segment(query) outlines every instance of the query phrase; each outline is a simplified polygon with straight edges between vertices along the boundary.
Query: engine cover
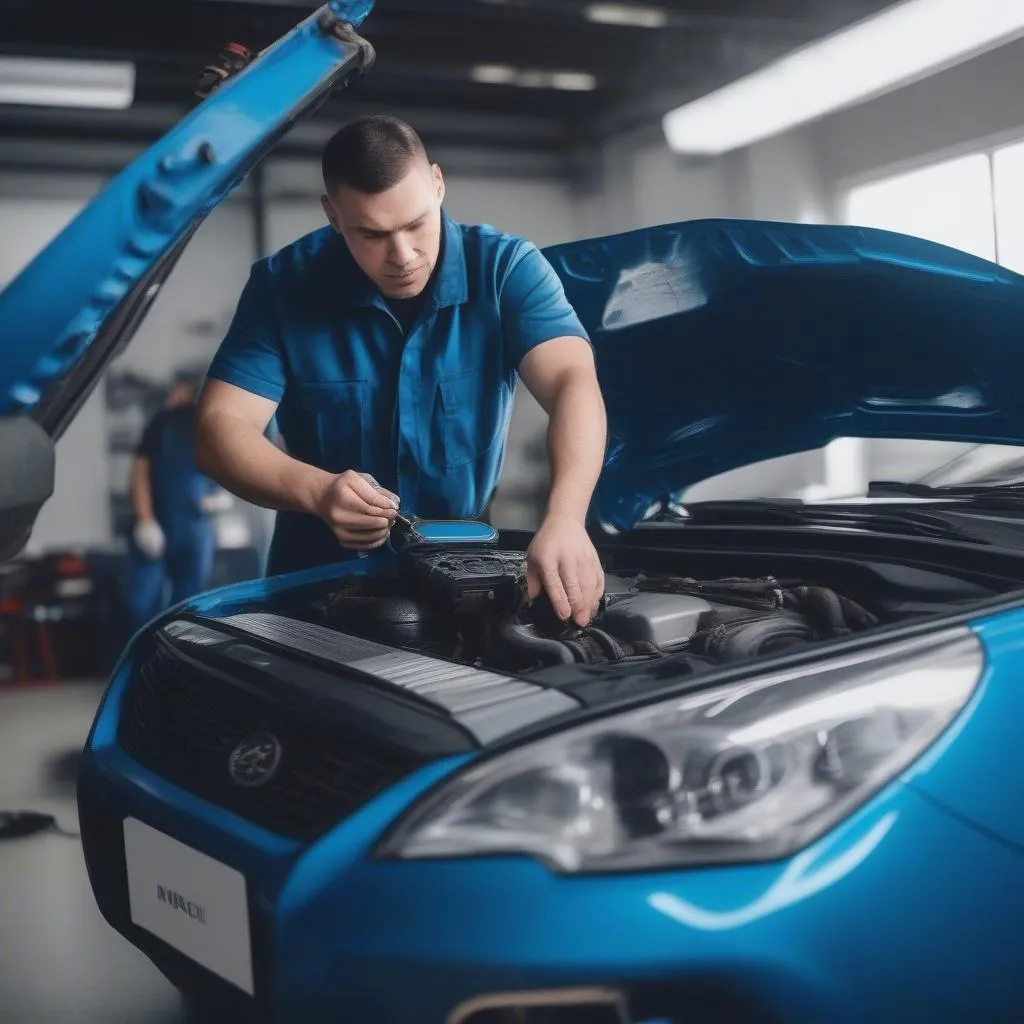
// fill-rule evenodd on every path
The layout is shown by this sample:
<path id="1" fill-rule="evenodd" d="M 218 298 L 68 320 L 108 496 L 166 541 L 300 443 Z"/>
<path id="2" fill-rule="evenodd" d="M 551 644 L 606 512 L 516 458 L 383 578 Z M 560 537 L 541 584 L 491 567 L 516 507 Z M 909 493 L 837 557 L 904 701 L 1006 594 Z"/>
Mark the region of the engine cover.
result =
<path id="1" fill-rule="evenodd" d="M 714 610 L 709 602 L 695 596 L 658 593 L 635 593 L 616 598 L 610 604 L 602 619 L 602 627 L 619 639 L 633 642 L 642 641 L 653 644 L 660 648 L 668 648 L 689 641 L 700 627 L 702 618 Z"/>

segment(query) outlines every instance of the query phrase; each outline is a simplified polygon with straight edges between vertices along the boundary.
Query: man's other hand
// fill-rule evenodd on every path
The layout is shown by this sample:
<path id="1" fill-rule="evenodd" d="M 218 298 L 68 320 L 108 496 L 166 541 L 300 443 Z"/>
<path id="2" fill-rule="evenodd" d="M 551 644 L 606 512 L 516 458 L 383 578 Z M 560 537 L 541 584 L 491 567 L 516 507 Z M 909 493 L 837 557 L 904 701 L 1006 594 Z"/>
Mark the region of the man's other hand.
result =
<path id="1" fill-rule="evenodd" d="M 319 496 L 316 505 L 317 512 L 327 524 L 344 547 L 358 551 L 366 551 L 380 547 L 386 540 L 399 503 L 397 496 L 384 489 L 369 475 L 350 470 L 331 478 Z"/>
<path id="2" fill-rule="evenodd" d="M 162 559 L 166 546 L 166 542 L 163 530 L 154 518 L 137 522 L 134 529 L 134 539 L 137 546 L 146 558 L 152 561 Z"/>
<path id="3" fill-rule="evenodd" d="M 604 590 L 604 572 L 595 548 L 583 524 L 573 517 L 551 515 L 541 525 L 527 551 L 527 574 L 528 596 L 533 601 L 544 589 L 557 616 L 564 621 L 572 618 L 579 627 L 586 626 L 596 616 Z"/>

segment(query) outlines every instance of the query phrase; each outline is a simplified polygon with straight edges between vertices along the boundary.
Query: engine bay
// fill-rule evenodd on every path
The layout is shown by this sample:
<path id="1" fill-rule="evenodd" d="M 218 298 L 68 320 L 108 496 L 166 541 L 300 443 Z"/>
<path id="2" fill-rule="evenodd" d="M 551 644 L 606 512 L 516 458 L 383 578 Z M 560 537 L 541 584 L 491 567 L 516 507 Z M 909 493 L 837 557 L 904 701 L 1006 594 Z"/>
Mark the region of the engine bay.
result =
<path id="1" fill-rule="evenodd" d="M 719 665 L 770 654 L 871 629 L 880 623 L 879 614 L 843 593 L 818 582 L 769 576 L 699 578 L 640 569 L 606 571 L 605 593 L 598 615 L 585 629 L 558 619 L 544 595 L 532 602 L 527 599 L 524 552 L 495 549 L 462 550 L 457 548 L 404 553 L 395 572 L 382 576 L 354 576 L 340 581 L 318 607 L 317 620 L 335 630 L 462 663 L 518 675 L 563 665 L 635 665 L 675 655 L 698 664 Z"/>

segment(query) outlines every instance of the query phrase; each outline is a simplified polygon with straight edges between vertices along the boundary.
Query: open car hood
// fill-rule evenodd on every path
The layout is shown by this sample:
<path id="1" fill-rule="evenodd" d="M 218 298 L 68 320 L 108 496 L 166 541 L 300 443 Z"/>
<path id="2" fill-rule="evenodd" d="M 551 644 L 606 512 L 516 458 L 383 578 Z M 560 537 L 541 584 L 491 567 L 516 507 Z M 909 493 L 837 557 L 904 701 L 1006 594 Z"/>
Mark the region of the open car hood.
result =
<path id="1" fill-rule="evenodd" d="M 591 507 L 592 519 L 610 529 L 628 529 L 659 503 L 678 500 L 684 488 L 725 471 L 783 455 L 820 448 L 837 437 L 898 438 L 1024 445 L 1024 404 L 1019 397 L 1019 382 L 1024 376 L 1024 277 L 968 254 L 919 239 L 873 229 L 726 220 L 705 220 L 644 229 L 611 237 L 553 246 L 545 250 L 593 341 L 609 417 L 607 461 Z"/>
<path id="2" fill-rule="evenodd" d="M 53 444 L 95 387 L 104 369 L 130 340 L 191 236 L 203 220 L 245 177 L 296 120 L 373 63 L 374 51 L 355 31 L 372 8 L 375 0 L 330 0 L 216 90 L 123 171 L 0 293 L 0 336 L 4 341 L 0 388 L 0 559 L 16 554 L 26 541 L 39 509 L 53 490 Z"/>

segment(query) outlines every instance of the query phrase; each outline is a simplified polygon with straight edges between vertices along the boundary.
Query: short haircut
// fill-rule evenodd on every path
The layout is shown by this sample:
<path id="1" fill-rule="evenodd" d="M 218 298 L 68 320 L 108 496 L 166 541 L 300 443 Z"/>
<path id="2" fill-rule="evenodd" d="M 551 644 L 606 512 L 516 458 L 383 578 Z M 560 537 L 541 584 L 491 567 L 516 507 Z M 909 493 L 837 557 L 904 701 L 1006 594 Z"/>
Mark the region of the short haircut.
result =
<path id="1" fill-rule="evenodd" d="M 419 159 L 427 161 L 426 150 L 418 134 L 410 125 L 394 117 L 379 115 L 360 118 L 342 127 L 327 142 L 322 155 L 322 173 L 326 190 L 330 193 L 341 187 L 348 187 L 365 194 L 378 194 L 392 187 L 407 174 L 412 164 Z"/>

